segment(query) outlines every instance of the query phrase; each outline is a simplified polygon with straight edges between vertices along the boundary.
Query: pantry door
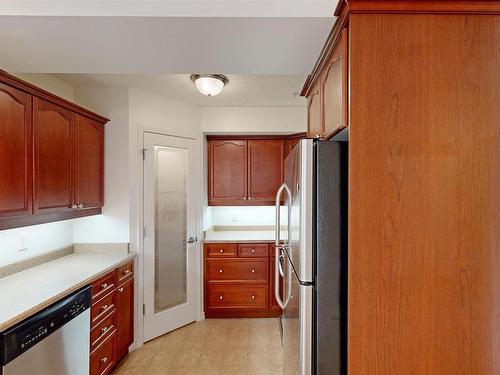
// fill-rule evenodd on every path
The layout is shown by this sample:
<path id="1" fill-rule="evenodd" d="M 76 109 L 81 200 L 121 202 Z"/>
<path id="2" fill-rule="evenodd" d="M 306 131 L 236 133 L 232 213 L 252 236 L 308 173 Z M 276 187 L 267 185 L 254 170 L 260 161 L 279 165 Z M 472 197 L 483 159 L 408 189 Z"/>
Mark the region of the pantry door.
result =
<path id="1" fill-rule="evenodd" d="M 195 140 L 144 132 L 144 303 L 144 341 L 147 341 L 194 321 L 196 317 L 196 273 L 195 263 L 196 245 L 195 222 L 195 184 L 190 172 L 194 169 L 194 154 Z"/>

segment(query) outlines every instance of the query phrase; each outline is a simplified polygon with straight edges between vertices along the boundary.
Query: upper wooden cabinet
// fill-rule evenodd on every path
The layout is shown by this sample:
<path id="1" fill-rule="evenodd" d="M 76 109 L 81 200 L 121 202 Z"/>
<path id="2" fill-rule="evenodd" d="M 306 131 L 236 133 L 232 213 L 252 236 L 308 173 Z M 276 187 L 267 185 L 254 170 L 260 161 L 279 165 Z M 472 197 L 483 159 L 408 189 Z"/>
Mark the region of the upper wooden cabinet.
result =
<path id="1" fill-rule="evenodd" d="M 32 214 L 32 121 L 31 117 L 32 105 L 32 97 L 28 94 L 0 82 L 0 204 L 0 218 L 18 217 Z"/>
<path id="2" fill-rule="evenodd" d="M 103 206 L 104 194 L 104 127 L 96 121 L 80 115 L 76 113 L 75 118 L 74 156 L 75 184 L 75 204 L 81 209 L 85 209 L 99 207 Z"/>
<path id="3" fill-rule="evenodd" d="M 103 204 L 104 162 L 104 124 L 109 120 L 38 88 L 0 70 L 0 167 L 2 171 L 0 175 L 0 230 L 5 229 L 96 214 L 100 214 Z"/>
<path id="4" fill-rule="evenodd" d="M 229 139 L 225 140 L 208 140 L 209 166 L 209 204 L 225 204 L 230 205 L 236 201 L 246 200 L 247 194 L 247 140 L 240 140 Z"/>
<path id="5" fill-rule="evenodd" d="M 69 110 L 50 102 L 35 97 L 33 103 L 34 135 L 34 148 L 35 152 L 34 163 L 35 167 L 34 190 L 34 200 L 35 212 L 68 210 L 72 209 L 73 200 L 72 177 L 72 139 L 74 119 L 73 113 Z"/>
<path id="6" fill-rule="evenodd" d="M 284 158 L 284 148 L 285 142 L 282 138 L 275 140 L 248 140 L 248 190 L 247 199 L 253 201 L 273 201 L 277 191 L 283 180 Z"/>
<path id="7" fill-rule="evenodd" d="M 343 28 L 335 40 L 330 52 L 325 56 L 320 69 L 308 78 L 301 94 L 307 97 L 308 115 L 308 137 L 313 138 L 329 139 L 330 138 L 348 125 L 348 59 L 347 55 L 348 43 L 348 33 L 347 28 Z"/>
<path id="8" fill-rule="evenodd" d="M 299 140 L 305 137 L 305 132 L 289 136 L 242 136 L 237 138 L 233 136 L 208 136 L 208 205 L 274 205 L 276 192 L 283 180 L 284 174 L 284 160 L 286 155 Z"/>

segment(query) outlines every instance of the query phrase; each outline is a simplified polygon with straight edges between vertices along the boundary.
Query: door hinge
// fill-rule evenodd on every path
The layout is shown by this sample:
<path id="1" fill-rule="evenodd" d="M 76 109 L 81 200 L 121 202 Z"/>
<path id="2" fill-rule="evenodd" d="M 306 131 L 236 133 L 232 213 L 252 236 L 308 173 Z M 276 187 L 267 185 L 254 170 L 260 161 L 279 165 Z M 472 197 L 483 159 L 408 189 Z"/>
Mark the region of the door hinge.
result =
<path id="1" fill-rule="evenodd" d="M 147 314 L 146 313 L 146 306 L 147 305 L 143 304 L 143 315 Z"/>
<path id="2" fill-rule="evenodd" d="M 141 150 L 142 152 L 142 157 L 144 161 L 146 157 L 146 153 L 147 149 L 146 148 L 142 148 Z"/>

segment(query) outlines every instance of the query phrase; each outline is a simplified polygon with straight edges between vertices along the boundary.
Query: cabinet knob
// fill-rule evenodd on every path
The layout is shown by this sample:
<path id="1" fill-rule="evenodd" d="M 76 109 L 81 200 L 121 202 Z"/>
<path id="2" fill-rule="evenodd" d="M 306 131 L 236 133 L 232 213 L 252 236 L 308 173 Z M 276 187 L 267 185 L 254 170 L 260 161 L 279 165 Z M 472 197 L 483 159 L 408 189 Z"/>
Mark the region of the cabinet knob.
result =
<path id="1" fill-rule="evenodd" d="M 102 334 L 106 333 L 109 329 L 110 328 L 106 326 L 101 329 Z"/>
<path id="2" fill-rule="evenodd" d="M 222 249 L 220 249 L 220 253 L 224 253 L 224 250 Z"/>
<path id="3" fill-rule="evenodd" d="M 219 297 L 219 300 L 223 300 L 223 296 L 221 294 Z"/>
<path id="4" fill-rule="evenodd" d="M 121 293 L 122 293 L 124 289 L 122 288 L 124 287 L 120 287 L 119 289 L 118 287 L 118 291 Z"/>
<path id="5" fill-rule="evenodd" d="M 80 209 L 84 208 L 84 204 L 83 203 L 79 203 L 81 204 L 78 204 L 78 208 Z"/>
<path id="6" fill-rule="evenodd" d="M 72 207 L 72 209 L 77 209 L 78 207 L 78 205 L 77 204 L 73 204 Z"/>
<path id="7" fill-rule="evenodd" d="M 255 295 L 252 295 L 251 297 L 254 301 L 256 297 L 255 296 Z"/>
<path id="8" fill-rule="evenodd" d="M 255 253 L 255 249 L 251 249 L 251 253 L 254 254 Z"/>
<path id="9" fill-rule="evenodd" d="M 254 273 L 255 273 L 255 269 L 251 269 L 251 272 Z"/>
<path id="10" fill-rule="evenodd" d="M 106 304 L 101 306 L 101 311 L 104 311 L 108 309 L 108 305 Z"/>
<path id="11" fill-rule="evenodd" d="M 124 275 L 128 275 L 131 271 L 128 269 L 124 270 L 123 273 Z"/>
<path id="12" fill-rule="evenodd" d="M 219 273 L 223 273 L 224 272 L 223 269 L 219 269 Z"/>
<path id="13" fill-rule="evenodd" d="M 101 286 L 102 289 L 106 289 L 108 286 L 108 284 L 107 283 L 103 283 Z"/>
<path id="14" fill-rule="evenodd" d="M 102 359 L 101 357 L 101 362 L 103 363 L 107 363 L 108 359 L 107 357 L 103 357 Z"/>
<path id="15" fill-rule="evenodd" d="M 245 200 L 247 200 L 247 197 L 242 198 Z"/>

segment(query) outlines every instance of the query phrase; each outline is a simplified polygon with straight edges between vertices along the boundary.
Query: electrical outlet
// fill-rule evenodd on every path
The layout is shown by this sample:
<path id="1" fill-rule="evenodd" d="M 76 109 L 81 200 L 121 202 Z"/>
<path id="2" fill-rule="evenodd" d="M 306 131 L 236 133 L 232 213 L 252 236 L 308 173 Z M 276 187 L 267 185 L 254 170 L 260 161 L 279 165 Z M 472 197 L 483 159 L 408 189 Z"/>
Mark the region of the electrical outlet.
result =
<path id="1" fill-rule="evenodd" d="M 238 221 L 238 217 L 236 213 L 232 215 L 232 221 L 233 223 L 237 223 Z"/>

